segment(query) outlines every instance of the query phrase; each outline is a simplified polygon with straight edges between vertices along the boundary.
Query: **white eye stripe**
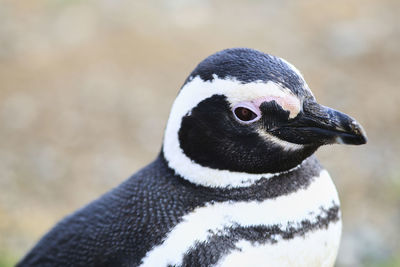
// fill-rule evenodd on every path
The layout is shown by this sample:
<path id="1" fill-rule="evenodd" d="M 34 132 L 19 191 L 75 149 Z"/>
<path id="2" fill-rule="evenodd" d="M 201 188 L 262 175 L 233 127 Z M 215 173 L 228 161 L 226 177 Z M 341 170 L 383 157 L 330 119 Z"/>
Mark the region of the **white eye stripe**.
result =
<path id="1" fill-rule="evenodd" d="M 228 100 L 232 106 L 238 103 L 246 101 L 254 101 L 255 99 L 259 99 L 267 97 L 276 97 L 285 98 L 289 96 L 295 97 L 292 92 L 288 89 L 283 87 L 282 86 L 271 81 L 266 83 L 260 82 L 254 82 L 246 84 L 241 84 L 239 85 L 234 82 L 234 85 L 224 92 L 224 95 L 226 95 Z"/>

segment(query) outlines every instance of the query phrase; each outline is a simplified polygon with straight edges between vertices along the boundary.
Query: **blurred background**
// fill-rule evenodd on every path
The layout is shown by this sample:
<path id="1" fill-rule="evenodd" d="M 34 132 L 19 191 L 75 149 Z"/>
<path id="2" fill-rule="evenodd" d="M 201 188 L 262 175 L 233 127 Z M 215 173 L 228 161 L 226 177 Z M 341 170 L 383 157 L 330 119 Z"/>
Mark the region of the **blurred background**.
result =
<path id="1" fill-rule="evenodd" d="M 344 228 L 337 266 L 400 266 L 400 89 L 400 0 L 358 0 L 250 1 L 228 0 L 217 1 L 179 0 L 172 1 L 68 0 L 0 1 L 0 266 L 11 266 L 34 245 L 41 236 L 61 218 L 112 188 L 152 160 L 159 152 L 164 129 L 171 105 L 184 80 L 200 60 L 217 51 L 231 47 L 250 47 L 285 58 L 300 69 L 320 103 L 338 109 L 355 117 L 366 128 L 370 142 L 364 146 L 332 146 L 321 148 L 317 154 L 334 179 L 339 191 L 343 209 Z"/>

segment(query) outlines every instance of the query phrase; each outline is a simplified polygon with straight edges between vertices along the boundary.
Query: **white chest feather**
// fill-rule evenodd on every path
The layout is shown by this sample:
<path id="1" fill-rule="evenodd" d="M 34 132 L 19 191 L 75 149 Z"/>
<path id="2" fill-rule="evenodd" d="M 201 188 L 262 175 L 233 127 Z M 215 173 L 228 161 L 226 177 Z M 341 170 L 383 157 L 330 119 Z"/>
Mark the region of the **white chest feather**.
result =
<path id="1" fill-rule="evenodd" d="M 274 226 L 275 232 L 262 242 L 237 238 L 234 244 L 235 248 L 222 255 L 215 265 L 220 266 L 333 266 L 339 245 L 341 229 L 341 219 L 329 222 L 325 216 L 327 211 L 339 205 L 339 199 L 334 185 L 328 173 L 324 169 L 316 179 L 305 189 L 301 189 L 293 193 L 275 198 L 262 201 L 233 201 L 210 204 L 196 209 L 191 213 L 184 216 L 182 221 L 169 232 L 161 245 L 155 247 L 145 255 L 141 266 L 152 266 L 181 265 L 187 252 L 194 249 L 198 243 L 208 244 L 212 235 L 224 235 L 226 230 L 235 227 Z M 325 218 L 326 225 L 322 227 L 310 227 L 320 225 L 320 221 Z M 308 224 L 307 232 L 300 230 Z M 294 235 L 288 237 L 287 233 Z"/>
<path id="2" fill-rule="evenodd" d="M 254 245 L 247 241 L 242 241 L 238 242 L 237 247 L 241 250 L 237 250 L 223 258 L 217 265 L 222 267 L 249 266 L 258 266 L 281 267 L 288 266 L 292 267 L 301 266 L 330 267 L 334 265 L 339 245 L 341 232 L 341 221 L 330 223 L 329 228 L 307 233 L 305 236 L 299 236 L 289 240 L 280 240 L 274 244 Z"/>

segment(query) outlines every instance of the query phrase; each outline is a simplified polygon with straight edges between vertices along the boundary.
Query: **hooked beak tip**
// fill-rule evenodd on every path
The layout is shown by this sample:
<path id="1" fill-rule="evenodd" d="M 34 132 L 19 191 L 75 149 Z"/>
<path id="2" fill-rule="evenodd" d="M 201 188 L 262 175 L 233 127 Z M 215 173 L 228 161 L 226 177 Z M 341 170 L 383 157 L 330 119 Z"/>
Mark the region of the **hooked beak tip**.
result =
<path id="1" fill-rule="evenodd" d="M 342 139 L 342 142 L 339 143 L 349 144 L 358 145 L 366 144 L 368 139 L 365 131 L 363 128 L 357 121 L 353 120 L 350 124 L 349 126 L 350 128 L 349 136 L 345 136 L 344 138 L 338 137 Z"/>
<path id="2" fill-rule="evenodd" d="M 361 125 L 356 121 L 350 117 L 346 117 L 350 119 L 348 121 L 344 120 L 343 126 L 340 126 L 335 128 L 336 133 L 336 137 L 334 138 L 333 143 L 340 144 L 361 145 L 366 144 L 367 142 L 367 136 L 365 131 Z M 343 113 L 342 118 L 346 118 Z"/>

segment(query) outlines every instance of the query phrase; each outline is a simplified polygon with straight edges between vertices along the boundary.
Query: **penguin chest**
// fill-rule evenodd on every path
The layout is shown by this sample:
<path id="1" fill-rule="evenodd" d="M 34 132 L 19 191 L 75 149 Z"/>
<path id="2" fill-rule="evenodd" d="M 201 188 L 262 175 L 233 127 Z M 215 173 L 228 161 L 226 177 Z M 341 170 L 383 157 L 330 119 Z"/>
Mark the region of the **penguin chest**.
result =
<path id="1" fill-rule="evenodd" d="M 333 266 L 339 245 L 341 229 L 339 202 L 336 190 L 327 172 L 323 170 L 306 188 L 302 188 L 292 193 L 260 201 L 237 201 L 215 202 L 198 208 L 183 217 L 180 223 L 175 226 L 167 235 L 162 243 L 148 252 L 142 262 L 142 266 L 297 266 Z"/>
<path id="2" fill-rule="evenodd" d="M 327 171 L 322 171 L 319 178 L 314 181 L 308 188 L 284 197 L 279 197 L 272 201 L 267 200 L 260 204 L 264 208 L 259 210 L 260 221 L 257 227 L 248 222 L 243 229 L 247 229 L 249 234 L 251 228 L 265 231 L 254 234 L 254 238 L 236 238 L 241 241 L 235 242 L 235 249 L 220 259 L 217 266 L 334 266 L 340 242 L 342 224 L 340 216 L 339 201 L 336 189 Z M 246 213 L 245 208 L 241 212 Z M 265 215 L 268 212 L 271 216 Z"/>
<path id="3" fill-rule="evenodd" d="M 225 266 L 229 267 L 236 266 L 316 266 L 334 266 L 339 244 L 341 232 L 341 220 L 330 224 L 327 228 L 315 230 L 302 235 L 287 239 L 282 238 L 272 243 L 266 243 L 250 242 L 246 240 L 242 240 L 236 243 L 236 249 L 221 259 L 217 266 Z"/>

